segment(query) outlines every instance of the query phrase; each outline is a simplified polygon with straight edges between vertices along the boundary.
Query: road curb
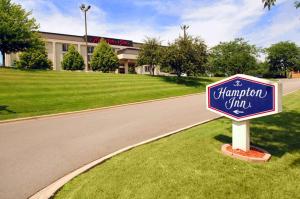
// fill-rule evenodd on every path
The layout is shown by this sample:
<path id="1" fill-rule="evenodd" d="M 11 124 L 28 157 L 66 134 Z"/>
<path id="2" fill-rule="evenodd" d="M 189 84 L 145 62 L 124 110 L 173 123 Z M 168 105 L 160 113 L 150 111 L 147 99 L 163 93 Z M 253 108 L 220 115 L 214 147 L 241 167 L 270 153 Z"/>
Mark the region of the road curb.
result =
<path id="1" fill-rule="evenodd" d="M 298 90 L 291 91 L 287 93 L 286 93 L 282 95 L 284 96 L 295 93 L 296 92 L 300 90 L 300 89 L 296 89 Z"/>
<path id="2" fill-rule="evenodd" d="M 75 177 L 86 171 L 115 156 L 121 153 L 122 153 L 139 146 L 145 144 L 161 139 L 180 132 L 194 127 L 203 124 L 222 118 L 220 117 L 222 116 L 215 118 L 199 122 L 193 124 L 167 133 L 138 143 L 126 147 L 118 150 L 94 161 L 85 165 L 82 167 L 77 169 L 54 182 L 43 189 L 39 191 L 30 197 L 28 198 L 31 199 L 47 199 L 51 197 L 65 184 Z"/>
<path id="3" fill-rule="evenodd" d="M 122 107 L 134 105 L 141 104 L 154 102 L 167 100 L 190 96 L 203 94 L 206 92 L 202 92 L 198 93 L 194 93 L 185 95 L 168 97 L 164 98 L 148 100 L 144 101 L 128 103 L 124 104 L 109 106 L 96 108 L 73 111 L 58 113 L 35 116 L 20 118 L 13 119 L 3 120 L 0 121 L 0 125 L 2 124 L 15 122 L 22 121 L 37 119 L 49 118 L 53 117 L 53 118 L 67 115 L 84 113 L 89 112 L 97 111 L 102 110 L 117 108 Z"/>

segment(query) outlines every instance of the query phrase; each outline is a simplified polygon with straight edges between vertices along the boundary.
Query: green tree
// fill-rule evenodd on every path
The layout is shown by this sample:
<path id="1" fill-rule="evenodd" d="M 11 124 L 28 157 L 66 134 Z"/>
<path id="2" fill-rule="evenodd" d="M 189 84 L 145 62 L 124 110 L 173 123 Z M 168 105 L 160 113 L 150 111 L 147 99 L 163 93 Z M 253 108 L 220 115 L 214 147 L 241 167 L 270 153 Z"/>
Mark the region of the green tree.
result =
<path id="1" fill-rule="evenodd" d="M 287 77 L 288 72 L 292 71 L 293 70 L 300 70 L 300 51 L 299 47 L 293 42 L 285 41 L 284 42 L 280 42 L 272 45 L 268 48 L 266 50 L 267 55 L 266 59 L 270 66 L 270 71 L 275 72 L 284 73 L 285 77 Z"/>
<path id="2" fill-rule="evenodd" d="M 183 72 L 187 74 L 189 76 L 193 75 L 195 76 L 198 74 L 203 74 L 205 71 L 205 65 L 207 61 L 208 55 L 207 51 L 207 47 L 203 40 L 202 40 L 198 37 L 192 37 L 187 35 L 184 37 L 180 37 L 174 42 L 178 44 L 179 48 L 182 53 L 184 58 L 183 67 Z"/>
<path id="3" fill-rule="evenodd" d="M 20 60 L 16 61 L 16 65 L 18 68 L 29 69 L 51 69 L 52 63 L 48 58 L 45 46 L 45 44 L 40 37 L 36 36 L 32 43 L 33 45 L 25 51 L 21 53 L 20 54 L 19 59 Z"/>
<path id="4" fill-rule="evenodd" d="M 186 35 L 184 37 L 180 37 L 163 50 L 161 62 L 162 67 L 168 67 L 174 70 L 178 77 L 183 73 L 186 73 L 188 76 L 200 74 L 205 72 L 205 66 L 208 58 L 207 47 L 204 42 L 204 41 L 197 37 L 193 37 Z"/>
<path id="5" fill-rule="evenodd" d="M 179 78 L 181 75 L 184 71 L 184 67 L 183 67 L 185 59 L 185 58 L 178 44 L 174 43 L 170 44 L 169 45 L 169 46 L 165 48 L 164 47 L 162 51 L 161 64 L 161 68 L 166 71 L 175 71 L 176 74 Z"/>
<path id="6" fill-rule="evenodd" d="M 161 49 L 161 43 L 158 39 L 154 38 L 151 38 L 147 37 L 144 41 L 144 43 L 141 48 L 138 55 L 137 61 L 138 65 L 149 65 L 151 74 L 154 75 L 155 66 L 159 65 L 160 61 Z"/>
<path id="7" fill-rule="evenodd" d="M 251 45 L 242 38 L 238 38 L 233 41 L 227 42 L 222 42 L 216 46 L 211 49 L 209 59 L 208 66 L 208 70 L 212 73 L 216 75 L 221 75 L 230 76 L 236 74 L 243 73 L 247 73 L 255 68 L 257 63 L 256 57 L 259 51 L 254 45 Z"/>
<path id="8" fill-rule="evenodd" d="M 84 60 L 82 56 L 80 54 L 76 49 L 74 45 L 70 45 L 68 48 L 68 51 L 64 54 L 63 59 L 61 63 L 64 70 L 83 70 L 84 68 Z"/>
<path id="9" fill-rule="evenodd" d="M 116 70 L 118 68 L 119 62 L 118 58 L 112 47 L 104 40 L 101 40 L 101 41 L 96 47 L 93 53 L 92 59 L 91 60 L 91 64 L 92 70 L 97 71 L 108 72 Z"/>
<path id="10" fill-rule="evenodd" d="M 26 12 L 20 5 L 13 3 L 9 0 L 0 0 L 0 49 L 2 56 L 3 66 L 5 66 L 5 53 L 12 53 L 26 50 L 34 45 L 34 41 L 36 38 L 38 27 L 34 18 L 30 18 L 31 12 Z"/>
<path id="11" fill-rule="evenodd" d="M 254 76 L 263 77 L 268 76 L 266 77 L 270 77 L 269 70 L 270 66 L 269 66 L 268 62 L 261 62 L 257 63 L 253 69 L 248 71 L 247 74 Z"/>
<path id="12" fill-rule="evenodd" d="M 270 10 L 272 6 L 274 6 L 276 2 L 276 0 L 262 0 L 263 4 L 264 4 L 264 8 L 266 8 L 266 7 Z M 300 2 L 299 1 L 295 1 L 294 4 L 296 8 L 299 8 L 300 6 Z"/>

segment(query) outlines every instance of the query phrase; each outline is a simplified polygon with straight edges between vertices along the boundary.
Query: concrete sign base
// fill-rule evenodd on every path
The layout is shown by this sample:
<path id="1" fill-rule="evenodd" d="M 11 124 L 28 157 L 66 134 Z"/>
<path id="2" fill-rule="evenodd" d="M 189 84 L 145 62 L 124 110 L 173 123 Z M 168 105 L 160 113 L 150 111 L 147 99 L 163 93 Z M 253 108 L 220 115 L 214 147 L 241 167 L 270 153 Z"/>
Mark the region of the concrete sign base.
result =
<path id="1" fill-rule="evenodd" d="M 263 163 L 268 161 L 271 157 L 271 155 L 266 151 L 262 149 L 257 147 L 251 146 L 249 151 L 246 152 L 239 149 L 233 149 L 231 145 L 229 144 L 224 144 L 221 150 L 224 154 L 229 156 L 235 158 L 246 161 L 259 163 Z"/>

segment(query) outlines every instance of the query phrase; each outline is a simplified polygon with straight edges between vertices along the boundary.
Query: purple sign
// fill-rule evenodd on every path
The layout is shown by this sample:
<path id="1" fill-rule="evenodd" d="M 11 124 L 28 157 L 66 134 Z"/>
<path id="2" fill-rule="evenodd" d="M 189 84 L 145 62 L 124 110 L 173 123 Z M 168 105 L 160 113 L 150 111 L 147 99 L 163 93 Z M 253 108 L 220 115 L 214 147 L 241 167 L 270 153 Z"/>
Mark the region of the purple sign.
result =
<path id="1" fill-rule="evenodd" d="M 278 96 L 278 83 L 273 82 L 245 75 L 236 75 L 207 86 L 207 108 L 210 110 L 235 120 L 240 121 L 257 117 L 273 114 L 279 112 L 277 96 Z"/>

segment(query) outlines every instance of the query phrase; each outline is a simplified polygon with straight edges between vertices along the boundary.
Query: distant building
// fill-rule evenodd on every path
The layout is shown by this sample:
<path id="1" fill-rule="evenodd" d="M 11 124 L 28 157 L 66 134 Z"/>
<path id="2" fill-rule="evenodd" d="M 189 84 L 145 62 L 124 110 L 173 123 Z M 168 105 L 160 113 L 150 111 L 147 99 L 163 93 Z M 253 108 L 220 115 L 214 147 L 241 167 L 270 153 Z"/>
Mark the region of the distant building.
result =
<path id="1" fill-rule="evenodd" d="M 119 67 L 116 72 L 119 73 L 129 73 L 129 71 L 135 72 L 139 74 L 149 74 L 150 72 L 148 66 L 137 66 L 137 58 L 139 50 L 142 44 L 137 42 L 134 42 L 130 40 L 126 40 L 113 38 L 109 38 L 96 36 L 87 35 L 88 45 L 88 62 L 90 62 L 95 47 L 103 38 L 114 49 L 117 54 L 119 61 Z M 87 53 L 85 41 L 85 37 L 83 36 L 71 35 L 55 33 L 45 32 L 39 32 L 41 36 L 44 40 L 46 44 L 46 49 L 48 54 L 48 58 L 52 61 L 53 65 L 53 70 L 62 70 L 61 63 L 63 59 L 63 55 L 67 52 L 69 46 L 74 45 L 75 47 L 83 57 L 86 64 L 86 53 Z M 5 54 L 6 58 L 5 61 L 7 66 L 13 66 L 16 59 L 18 59 L 18 53 L 13 53 L 11 54 Z M 160 72 L 157 68 L 155 74 L 157 74 Z"/>
<path id="2" fill-rule="evenodd" d="M 300 78 L 300 71 L 292 71 L 291 74 L 291 78 Z"/>

